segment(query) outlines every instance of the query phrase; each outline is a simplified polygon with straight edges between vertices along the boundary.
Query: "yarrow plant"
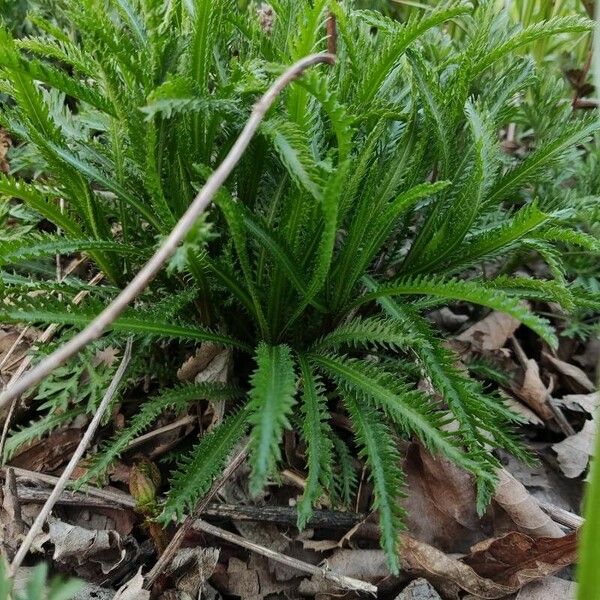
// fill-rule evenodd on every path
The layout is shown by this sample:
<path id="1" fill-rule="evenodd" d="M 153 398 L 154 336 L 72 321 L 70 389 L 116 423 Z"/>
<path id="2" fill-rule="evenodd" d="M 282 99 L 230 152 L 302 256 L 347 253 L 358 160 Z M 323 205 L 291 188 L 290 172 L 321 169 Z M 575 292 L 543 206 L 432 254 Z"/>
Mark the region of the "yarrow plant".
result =
<path id="1" fill-rule="evenodd" d="M 586 18 L 557 18 L 525 28 L 512 27 L 493 2 L 450 1 L 402 23 L 337 1 L 280 0 L 239 11 L 232 1 L 61 0 L 53 22 L 35 17 L 36 35 L 17 39 L 5 30 L 0 31 L 1 90 L 6 96 L 1 123 L 18 142 L 13 175 L 0 175 L 0 194 L 19 201 L 45 233 L 0 242 L 4 298 L 1 321 L 64 325 L 61 342 L 90 321 L 152 254 L 236 139 L 256 98 L 284 66 L 326 46 L 325 19 L 335 17 L 337 64 L 310 70 L 285 91 L 203 221 L 189 234 L 168 268 L 94 347 L 74 390 L 94 372 L 94 352 L 134 334 L 139 340 L 131 377 L 147 375 L 149 363 L 163 365 L 153 380 L 155 393 L 140 402 L 127 424 L 92 457 L 85 481 L 96 480 L 141 432 L 167 410 L 181 413 L 197 400 L 224 401 L 227 416 L 187 453 L 180 453 L 158 518 L 164 523 L 183 517 L 206 492 L 241 438 L 249 432 L 250 491 L 258 494 L 277 473 L 283 431 L 294 428 L 306 447 L 306 487 L 298 505 L 298 527 L 305 526 L 323 493 L 338 505 L 350 504 L 357 483 L 351 456 L 354 447 L 369 468 L 381 529 L 381 543 L 393 572 L 397 572 L 403 478 L 396 438 L 413 437 L 474 475 L 479 509 L 483 511 L 493 492 L 498 464 L 490 446 L 527 458 L 511 431 L 518 417 L 466 373 L 423 313 L 433 307 L 460 301 L 511 314 L 553 347 L 557 341 L 551 324 L 529 309 L 523 300 L 553 300 L 567 309 L 598 304 L 588 292 L 567 284 L 556 242 L 597 249 L 595 239 L 568 226 L 572 198 L 532 194 L 548 170 L 598 129 L 597 121 L 564 113 L 523 160 L 502 155 L 497 132 L 527 109 L 527 92 L 536 80 L 533 62 L 514 53 L 546 36 L 588 31 Z M 173 366 L 197 345 L 208 341 L 231 350 L 234 368 L 232 382 L 176 385 Z M 94 411 L 94 393 L 87 391 L 88 404 L 78 404 L 76 390 L 68 406 L 47 403 L 41 418 L 13 435 L 21 443 L 67 422 L 77 412 Z M 104 274 L 96 287 L 73 275 L 57 283 L 48 270 L 49 256 L 87 255 L 90 271 Z M 544 281 L 511 275 L 511 258 L 525 251 L 538 253 L 547 262 L 553 277 Z M 449 21 L 459 21 L 466 34 L 458 42 L 447 39 L 442 30 Z M 354 436 L 336 429 L 331 411 L 346 411 Z M 69 302 L 83 289 L 87 300 L 75 308 Z"/>

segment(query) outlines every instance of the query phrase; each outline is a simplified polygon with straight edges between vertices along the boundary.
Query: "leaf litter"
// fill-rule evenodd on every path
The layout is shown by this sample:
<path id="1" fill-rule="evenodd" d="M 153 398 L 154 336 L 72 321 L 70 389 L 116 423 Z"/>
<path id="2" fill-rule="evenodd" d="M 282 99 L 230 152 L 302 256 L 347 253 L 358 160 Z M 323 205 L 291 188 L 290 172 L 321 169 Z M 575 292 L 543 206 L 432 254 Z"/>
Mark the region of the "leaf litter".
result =
<path id="1" fill-rule="evenodd" d="M 258 503 L 291 511 L 301 492 L 303 478 L 293 469 L 257 501 L 247 491 L 247 470 L 242 469 L 224 486 L 222 499 L 234 503 L 228 526 L 253 542 L 273 549 L 277 552 L 377 586 L 383 596 L 400 600 L 514 597 L 535 600 L 573 593 L 573 582 L 565 578 L 564 569 L 575 562 L 576 533 L 569 533 L 540 508 L 540 501 L 552 486 L 537 475 L 539 467 L 525 468 L 512 460 L 502 471 L 492 504 L 482 516 L 475 509 L 475 486 L 471 476 L 440 457 L 432 456 L 416 441 L 401 446 L 407 482 L 404 506 L 407 530 L 400 538 L 402 572 L 400 578 L 389 574 L 383 552 L 378 549 L 378 521 L 369 515 L 350 530 L 338 532 L 334 525 L 308 529 L 300 534 L 292 525 L 261 521 L 259 510 L 254 522 L 235 516 L 235 506 Z M 455 337 L 466 367 L 473 358 L 482 357 L 509 376 L 497 389 L 524 418 L 522 429 L 532 448 L 557 455 L 552 477 L 582 478 L 589 463 L 598 397 L 581 367 L 541 352 L 541 361 L 518 355 L 511 340 L 520 333 L 518 323 L 494 311 L 481 320 L 465 326 L 464 319 L 446 319 L 452 329 L 463 328 Z M 306 575 L 207 536 L 195 534 L 184 543 L 163 576 L 162 596 L 179 598 L 216 597 L 224 594 L 259 600 L 298 594 L 318 598 L 337 597 L 340 590 L 324 577 Z M 110 580 L 117 598 L 143 600 L 149 597 L 142 585 L 148 563 L 140 549 L 143 517 L 125 508 L 112 508 L 112 519 L 93 506 L 85 509 L 89 517 L 82 523 L 79 509 L 60 506 L 61 519 L 53 517 L 35 548 L 53 561 L 54 567 L 65 574 L 78 574 L 85 562 L 88 581 L 102 583 L 101 575 L 118 574 Z M 59 473 L 80 437 L 80 431 L 66 426 L 33 443 L 12 458 L 14 466 L 42 473 Z M 212 344 L 203 344 L 182 366 L 177 375 L 184 381 L 227 381 L 231 371 L 230 353 Z M 14 501 L 5 482 L 2 516 L 3 545 L 26 532 L 35 503 Z M 551 393 L 574 425 L 576 434 L 562 439 L 547 401 Z M 108 474 L 110 486 L 127 485 L 130 459 L 148 451 L 148 444 L 133 448 L 118 470 Z M 219 406 L 199 406 L 198 418 L 208 429 L 219 416 Z M 372 490 L 369 480 L 362 480 L 356 505 L 367 506 Z M 304 450 L 292 437 L 286 443 L 286 456 L 293 462 Z M 96 361 L 110 366 L 117 357 L 109 347 L 96 355 Z M 159 432 L 151 441 L 151 447 L 159 447 L 173 438 Z M 172 422 L 178 415 L 165 415 L 163 423 Z M 574 509 L 571 499 L 564 499 L 563 507 Z M 170 536 L 176 529 L 171 525 L 166 530 Z M 333 521 L 336 511 L 326 511 Z M 110 528 L 118 523 L 122 533 Z M 42 482 L 34 488 L 47 489 Z M 132 546 L 132 535 L 139 539 Z"/>

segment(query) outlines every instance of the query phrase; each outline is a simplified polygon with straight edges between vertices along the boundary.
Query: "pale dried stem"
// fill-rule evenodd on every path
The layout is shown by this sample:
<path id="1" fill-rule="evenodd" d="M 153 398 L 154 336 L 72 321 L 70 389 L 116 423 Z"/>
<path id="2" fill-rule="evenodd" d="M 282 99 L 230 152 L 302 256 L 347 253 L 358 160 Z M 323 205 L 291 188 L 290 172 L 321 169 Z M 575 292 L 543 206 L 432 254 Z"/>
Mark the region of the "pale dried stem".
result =
<path id="1" fill-rule="evenodd" d="M 132 341 L 130 337 L 127 343 L 122 360 L 92 420 L 88 426 L 76 450 L 56 483 L 52 492 L 39 513 L 18 550 L 10 566 L 10 573 L 13 577 L 21 565 L 35 539 L 42 529 L 56 502 L 68 484 L 69 480 L 96 432 L 106 411 L 110 405 L 128 366 L 131 354 Z"/>
<path id="2" fill-rule="evenodd" d="M 341 589 L 377 595 L 377 586 L 354 578 L 339 574 L 325 567 L 319 567 L 280 553 L 210 524 L 198 518 L 193 525 L 194 529 L 201 531 L 247 549 L 282 564 L 302 572 L 325 579 Z"/>
<path id="3" fill-rule="evenodd" d="M 196 422 L 199 418 L 195 415 L 187 415 L 173 422 L 156 429 L 140 436 L 134 439 L 126 445 L 126 450 L 130 450 L 145 443 L 149 440 L 168 432 L 190 424 Z"/>
<path id="4" fill-rule="evenodd" d="M 136 504 L 135 500 L 130 495 L 123 492 L 98 488 L 92 486 L 84 485 L 78 488 L 87 495 L 128 508 L 134 508 Z M 18 481 L 42 482 L 55 487 L 60 478 L 46 474 L 15 467 L 11 467 L 17 477 Z M 6 472 L 6 469 L 0 469 L 0 472 Z"/>
<path id="5" fill-rule="evenodd" d="M 320 63 L 333 63 L 336 57 L 325 52 L 308 56 L 295 63 L 281 75 L 254 106 L 250 117 L 241 133 L 223 161 L 210 176 L 185 213 L 157 251 L 132 280 L 119 294 L 89 325 L 0 394 L 0 409 L 9 402 L 42 380 L 54 370 L 80 351 L 89 343 L 99 338 L 127 307 L 151 282 L 174 253 L 199 216 L 208 206 L 241 158 L 268 110 L 282 90 L 311 66 Z"/>
<path id="6" fill-rule="evenodd" d="M 185 520 L 177 531 L 156 563 L 145 578 L 145 588 L 150 588 L 158 577 L 168 566 L 177 552 L 187 533 L 193 528 L 194 520 L 199 517 L 229 478 L 246 459 L 248 452 L 248 442 L 244 447 L 234 456 L 219 478 L 213 484 L 209 491 L 196 506 L 194 510 Z"/>

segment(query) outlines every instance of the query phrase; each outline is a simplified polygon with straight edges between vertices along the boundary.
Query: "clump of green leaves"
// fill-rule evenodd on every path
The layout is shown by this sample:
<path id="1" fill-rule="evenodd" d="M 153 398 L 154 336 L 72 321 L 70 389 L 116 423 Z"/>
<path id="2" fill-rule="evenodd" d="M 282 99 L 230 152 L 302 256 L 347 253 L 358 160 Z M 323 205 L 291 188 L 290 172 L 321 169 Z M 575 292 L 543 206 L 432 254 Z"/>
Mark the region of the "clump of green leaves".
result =
<path id="1" fill-rule="evenodd" d="M 535 68 L 529 60 L 515 58 L 516 50 L 546 36 L 589 30 L 586 18 L 557 18 L 528 28 L 507 30 L 493 2 L 448 1 L 401 24 L 376 12 L 355 10 L 343 2 L 277 0 L 269 28 L 257 18 L 254 5 L 241 12 L 228 0 L 165 3 L 157 0 L 62 0 L 59 11 L 78 31 L 74 37 L 41 20 L 39 36 L 15 39 L 5 30 L 0 35 L 2 89 L 11 97 L 1 121 L 26 146 L 41 175 L 34 183 L 17 176 L 0 176 L 0 193 L 19 200 L 56 228 L 24 243 L 0 245 L 5 297 L 0 317 L 5 321 L 62 324 L 68 332 L 87 323 L 155 250 L 238 135 L 256 98 L 283 66 L 323 47 L 324 22 L 328 9 L 336 16 L 339 31 L 337 65 L 312 69 L 285 91 L 195 235 L 190 236 L 172 268 L 160 276 L 145 295 L 113 324 L 107 338 L 115 344 L 126 335 L 139 336 L 141 357 L 167 345 L 182 352 L 205 340 L 233 349 L 236 385 L 202 384 L 169 388 L 169 378 L 94 459 L 88 477 L 96 477 L 166 410 L 182 411 L 196 399 L 228 400 L 229 416 L 180 460 L 159 516 L 164 523 L 189 511 L 208 488 L 241 437 L 250 431 L 250 489 L 256 493 L 276 475 L 282 431 L 294 427 L 306 445 L 307 485 L 298 506 L 298 525 L 304 527 L 323 492 L 339 504 L 350 501 L 357 478 L 349 459 L 355 447 L 369 468 L 381 527 L 381 542 L 393 572 L 398 570 L 397 541 L 403 518 L 397 500 L 404 484 L 395 438 L 412 436 L 474 475 L 478 488 L 478 508 L 483 510 L 493 491 L 498 462 L 488 447 L 500 447 L 525 457 L 511 430 L 518 417 L 455 365 L 457 360 L 422 314 L 431 307 L 458 301 L 510 313 L 552 346 L 557 341 L 551 324 L 525 307 L 524 298 L 552 300 L 572 309 L 584 295 L 566 283 L 556 243 L 594 243 L 564 222 L 565 205 L 529 195 L 551 166 L 560 164 L 568 150 L 591 137 L 599 123 L 585 117 L 560 121 L 527 157 L 511 162 L 500 152 L 498 131 L 523 111 Z M 83 282 L 56 284 L 43 276 L 19 279 L 24 260 L 42 262 L 53 253 L 68 255 L 84 251 L 106 279 L 77 310 L 68 303 Z M 548 280 L 483 274 L 484 262 L 500 273 L 515 255 L 533 248 L 553 267 Z M 465 36 L 441 46 L 429 43 L 449 20 L 461 21 Z M 329 419 L 332 408 L 349 414 L 355 437 L 342 436 Z M 421 375 L 431 381 L 435 396 L 417 387 Z"/>
<path id="2" fill-rule="evenodd" d="M 46 563 L 41 563 L 32 569 L 24 584 L 24 589 L 18 592 L 13 591 L 13 581 L 8 575 L 8 569 L 3 556 L 0 560 L 0 600 L 68 600 L 76 595 L 82 586 L 82 582 L 74 579 L 67 581 L 63 581 L 58 578 L 54 578 L 48 582 L 48 568 Z"/>

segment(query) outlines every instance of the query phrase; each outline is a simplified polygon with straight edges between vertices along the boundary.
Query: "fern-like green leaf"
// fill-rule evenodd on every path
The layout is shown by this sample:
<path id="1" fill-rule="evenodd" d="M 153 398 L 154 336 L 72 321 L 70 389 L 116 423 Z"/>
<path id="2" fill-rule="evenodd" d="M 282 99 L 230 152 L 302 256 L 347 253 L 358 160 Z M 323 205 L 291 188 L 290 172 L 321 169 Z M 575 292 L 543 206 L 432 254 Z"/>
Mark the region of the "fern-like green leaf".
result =
<path id="1" fill-rule="evenodd" d="M 225 418 L 223 422 L 202 436 L 200 441 L 189 454 L 179 461 L 177 470 L 172 477 L 170 490 L 164 503 L 159 520 L 165 524 L 172 520 L 182 520 L 186 511 L 193 511 L 196 504 L 209 490 L 215 477 L 219 475 L 227 459 L 244 434 L 247 427 L 248 410 L 245 408 Z"/>
<path id="2" fill-rule="evenodd" d="M 157 418 L 169 410 L 179 413 L 187 409 L 192 402 L 201 400 L 222 401 L 239 398 L 242 394 L 241 390 L 233 386 L 211 383 L 200 383 L 187 385 L 164 391 L 146 401 L 128 424 L 111 439 L 104 443 L 97 454 L 90 459 L 88 469 L 83 477 L 78 481 L 79 485 L 103 476 L 106 471 L 111 465 L 127 448 L 130 443 L 150 427 Z"/>
<path id="3" fill-rule="evenodd" d="M 283 430 L 290 427 L 288 418 L 295 401 L 295 384 L 294 363 L 289 346 L 270 346 L 261 342 L 256 351 L 256 361 L 257 367 L 252 377 L 249 407 L 250 414 L 249 421 L 252 426 L 250 446 L 250 463 L 252 470 L 249 488 L 254 495 L 259 493 L 272 473 L 281 455 L 279 447 Z"/>
<path id="4" fill-rule="evenodd" d="M 428 295 L 451 300 L 457 300 L 474 303 L 506 313 L 517 319 L 534 331 L 553 347 L 557 347 L 558 342 L 554 332 L 548 321 L 532 313 L 524 307 L 520 299 L 513 297 L 482 282 L 458 280 L 445 280 L 438 277 L 420 276 L 412 278 L 402 279 L 389 286 L 381 286 L 376 291 L 370 292 L 362 296 L 354 302 L 352 306 L 358 306 L 375 299 L 387 296 L 410 295 Z"/>
<path id="5" fill-rule="evenodd" d="M 303 530 L 312 515 L 312 507 L 324 491 L 328 490 L 331 484 L 333 464 L 331 434 L 327 419 L 326 399 L 323 392 L 323 387 L 313 373 L 308 361 L 305 357 L 299 356 L 299 363 L 302 379 L 302 389 L 303 437 L 307 447 L 307 463 L 308 475 L 305 488 L 301 498 L 297 505 L 298 513 L 298 527 Z"/>
<path id="6" fill-rule="evenodd" d="M 370 406 L 366 406 L 350 393 L 345 393 L 344 401 L 350 415 L 357 439 L 360 445 L 359 456 L 365 460 L 369 470 L 375 493 L 374 506 L 379 514 L 381 546 L 385 553 L 390 571 L 395 574 L 399 573 L 398 546 L 398 539 L 404 517 L 404 512 L 400 503 L 403 481 L 403 475 L 400 467 L 401 459 L 390 431 L 380 413 Z"/>

